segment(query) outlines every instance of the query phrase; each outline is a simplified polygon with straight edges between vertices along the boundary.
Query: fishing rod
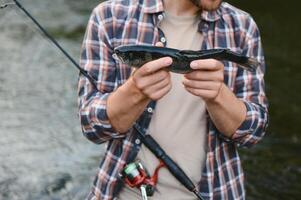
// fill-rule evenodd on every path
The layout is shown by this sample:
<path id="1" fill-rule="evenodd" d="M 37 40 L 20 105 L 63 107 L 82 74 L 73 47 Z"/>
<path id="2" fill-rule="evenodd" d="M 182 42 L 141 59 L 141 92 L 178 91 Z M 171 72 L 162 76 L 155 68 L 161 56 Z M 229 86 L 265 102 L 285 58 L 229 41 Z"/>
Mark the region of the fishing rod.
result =
<path id="1" fill-rule="evenodd" d="M 155 140 L 151 135 L 147 134 L 147 135 L 143 134 L 137 126 L 135 123 L 134 127 L 139 137 L 144 145 L 160 160 L 164 163 L 166 167 L 173 176 L 184 186 L 191 192 L 193 192 L 199 200 L 203 200 L 205 199 L 201 196 L 196 187 L 191 180 L 186 174 L 179 166 L 176 162 L 171 159 Z"/>
<path id="2" fill-rule="evenodd" d="M 13 0 L 14 3 L 10 2 L 11 3 L 2 3 L 2 5 L 0 5 L 0 9 L 6 8 L 9 5 L 15 5 L 19 7 L 34 23 L 42 32 L 62 53 L 68 58 L 79 71 L 79 72 L 87 78 L 88 78 L 92 85 L 97 89 L 97 83 L 95 79 L 93 79 L 91 75 L 85 70 L 80 67 L 80 66 L 68 53 L 46 30 L 46 29 L 42 27 L 40 23 L 28 12 L 18 0 Z"/>
<path id="3" fill-rule="evenodd" d="M 142 133 L 139 129 L 134 126 L 135 129 L 143 144 L 160 160 L 164 163 L 167 168 L 179 182 L 183 184 L 187 189 L 195 194 L 199 200 L 204 200 L 200 195 L 196 187 L 191 180 L 185 173 L 177 164 L 176 162 L 171 159 L 154 139 L 150 135 L 146 135 Z M 34 23 L 51 42 L 67 57 L 80 72 L 83 75 L 88 79 L 98 92 L 96 80 L 91 77 L 88 72 L 81 68 L 80 66 L 63 48 L 40 24 L 22 5 L 18 0 L 13 0 L 14 3 L 10 2 L 6 3 L 2 0 L 3 4 L 0 4 L 0 9 L 6 8 L 9 5 L 17 5 Z"/>

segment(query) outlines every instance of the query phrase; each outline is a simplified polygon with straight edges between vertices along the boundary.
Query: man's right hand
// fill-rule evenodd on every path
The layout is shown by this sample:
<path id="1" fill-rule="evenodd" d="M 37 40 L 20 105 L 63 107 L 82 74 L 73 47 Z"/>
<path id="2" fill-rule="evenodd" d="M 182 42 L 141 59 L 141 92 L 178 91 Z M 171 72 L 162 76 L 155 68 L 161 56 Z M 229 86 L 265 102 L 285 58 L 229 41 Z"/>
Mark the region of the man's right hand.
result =
<path id="1" fill-rule="evenodd" d="M 154 100 L 158 100 L 168 93 L 170 91 L 171 87 L 171 82 L 170 73 L 164 69 L 172 63 L 172 59 L 169 57 L 165 57 L 160 59 L 149 62 L 145 64 L 134 72 L 131 78 L 135 84 L 136 87 L 148 98 Z"/>
<path id="2" fill-rule="evenodd" d="M 169 92 L 171 88 L 171 80 L 170 73 L 164 69 L 172 63 L 172 59 L 169 57 L 165 57 L 160 59 L 149 62 L 145 64 L 135 71 L 129 79 L 121 86 L 117 90 L 110 94 L 107 101 L 107 114 L 110 122 L 115 130 L 120 133 L 126 133 L 133 124 L 138 118 L 144 110 L 148 104 L 150 100 L 157 100 L 161 98 Z M 163 46 L 159 42 L 156 46 Z"/>

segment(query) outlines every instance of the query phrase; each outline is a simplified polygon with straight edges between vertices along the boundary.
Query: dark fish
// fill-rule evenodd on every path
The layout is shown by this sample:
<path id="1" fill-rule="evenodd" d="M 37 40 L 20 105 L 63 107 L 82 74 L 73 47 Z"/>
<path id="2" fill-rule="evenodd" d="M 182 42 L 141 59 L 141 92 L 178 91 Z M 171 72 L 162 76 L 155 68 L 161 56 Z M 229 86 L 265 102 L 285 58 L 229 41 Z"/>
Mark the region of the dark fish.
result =
<path id="1" fill-rule="evenodd" d="M 171 48 L 151 46 L 145 45 L 123 45 L 114 49 L 113 57 L 130 66 L 138 68 L 150 61 L 164 57 L 168 56 L 172 58 L 173 62 L 168 68 L 171 72 L 180 73 L 187 73 L 192 71 L 193 69 L 190 68 L 190 64 L 193 60 L 204 59 L 213 59 L 229 61 L 237 63 L 239 67 L 251 71 L 255 71 L 259 64 L 259 62 L 254 58 L 247 57 L 227 49 L 219 48 L 221 49 L 213 49 L 196 51 L 186 50 L 180 50 Z"/>

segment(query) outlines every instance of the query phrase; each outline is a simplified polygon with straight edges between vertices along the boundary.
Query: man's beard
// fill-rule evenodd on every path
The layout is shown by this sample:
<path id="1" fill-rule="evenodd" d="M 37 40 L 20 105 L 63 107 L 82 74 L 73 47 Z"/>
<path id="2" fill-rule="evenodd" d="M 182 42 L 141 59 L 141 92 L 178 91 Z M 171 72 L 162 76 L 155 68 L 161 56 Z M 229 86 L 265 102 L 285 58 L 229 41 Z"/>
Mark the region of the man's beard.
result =
<path id="1" fill-rule="evenodd" d="M 202 8 L 202 7 L 200 2 L 202 1 L 198 0 L 190 0 L 194 5 L 200 8 Z"/>
<path id="2" fill-rule="evenodd" d="M 205 5 L 207 4 L 203 2 L 202 4 L 202 0 L 190 0 L 192 3 L 202 11 L 204 10 L 211 11 L 218 9 L 218 8 L 222 2 L 222 0 L 218 2 L 220 3 L 218 4 L 213 4 Z"/>

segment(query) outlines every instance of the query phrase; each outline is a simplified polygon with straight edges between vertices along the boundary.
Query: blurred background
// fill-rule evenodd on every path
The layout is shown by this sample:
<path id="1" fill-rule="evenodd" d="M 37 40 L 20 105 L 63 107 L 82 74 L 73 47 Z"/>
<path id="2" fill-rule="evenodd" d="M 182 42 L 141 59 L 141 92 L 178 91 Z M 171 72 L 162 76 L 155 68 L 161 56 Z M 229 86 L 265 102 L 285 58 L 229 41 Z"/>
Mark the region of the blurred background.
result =
<path id="1" fill-rule="evenodd" d="M 14 5 L 0 11 L 0 200 L 77 200 L 84 199 L 91 185 L 100 160 L 103 155 L 103 146 L 90 143 L 82 136 L 77 115 L 77 82 L 78 72 L 69 62 L 48 40 L 44 38 L 31 22 Z M 301 193 L 301 152 L 300 119 L 299 114 L 301 110 L 300 100 L 301 66 L 300 42 L 298 36 L 300 29 L 297 0 L 287 2 L 278 0 L 269 1 L 255 0 L 231 0 L 230 3 L 252 14 L 260 29 L 267 62 L 266 89 L 270 104 L 270 126 L 265 139 L 254 148 L 240 150 L 246 175 L 247 189 L 247 199 L 300 199 Z M 53 0 L 49 1 L 27 0 L 19 1 L 37 18 L 74 58 L 79 58 L 80 48 L 88 18 L 92 9 L 101 1 L 97 0 Z"/>

